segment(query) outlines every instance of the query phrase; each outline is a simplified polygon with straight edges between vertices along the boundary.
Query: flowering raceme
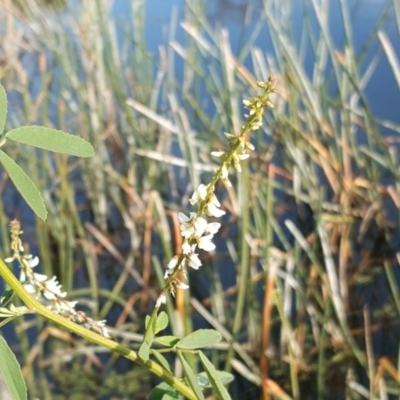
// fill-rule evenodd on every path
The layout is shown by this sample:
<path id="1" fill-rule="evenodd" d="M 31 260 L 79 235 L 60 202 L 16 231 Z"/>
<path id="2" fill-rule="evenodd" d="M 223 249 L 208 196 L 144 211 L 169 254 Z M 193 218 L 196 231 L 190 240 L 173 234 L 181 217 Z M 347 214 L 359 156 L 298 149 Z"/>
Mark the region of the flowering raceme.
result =
<path id="1" fill-rule="evenodd" d="M 68 293 L 62 291 L 61 286 L 55 276 L 49 279 L 46 275 L 33 272 L 33 270 L 39 263 L 39 258 L 28 254 L 24 254 L 24 249 L 20 237 L 23 233 L 19 221 L 14 220 L 10 222 L 11 242 L 11 248 L 14 254 L 4 261 L 9 262 L 18 261 L 21 269 L 19 281 L 24 285 L 25 290 L 39 300 L 45 303 L 49 309 L 75 322 L 108 338 L 110 337 L 108 330 L 105 326 L 105 321 L 96 321 L 81 311 L 74 310 L 78 301 L 71 302 L 64 300 Z"/>
<path id="2" fill-rule="evenodd" d="M 275 81 L 271 76 L 267 82 L 258 82 L 258 86 L 264 90 L 262 94 L 242 101 L 244 106 L 249 109 L 249 113 L 245 115 L 246 120 L 239 135 L 228 133 L 224 133 L 229 141 L 229 152 L 214 151 L 210 154 L 221 159 L 221 165 L 208 185 L 200 184 L 194 192 L 189 201 L 192 205 L 197 205 L 197 212 L 190 212 L 189 216 L 180 212 L 178 216 L 181 234 L 184 239 L 181 254 L 175 256 L 168 262 L 164 278 L 167 282 L 156 303 L 156 308 L 165 303 L 167 291 L 174 295 L 177 288 L 188 289 L 188 285 L 180 280 L 182 276 L 186 278 L 186 268 L 199 269 L 202 264 L 197 253 L 197 248 L 210 252 L 216 247 L 212 240 L 222 225 L 217 222 L 208 223 L 205 217 L 221 218 L 225 213 L 214 192 L 215 184 L 220 180 L 228 187 L 232 186 L 229 177 L 229 169 L 231 164 L 239 174 L 242 170 L 241 162 L 249 157 L 248 151 L 254 150 L 254 146 L 249 141 L 248 137 L 250 132 L 261 128 L 264 110 L 267 106 L 273 109 L 273 105 L 269 99 L 269 95 L 275 92 Z"/>

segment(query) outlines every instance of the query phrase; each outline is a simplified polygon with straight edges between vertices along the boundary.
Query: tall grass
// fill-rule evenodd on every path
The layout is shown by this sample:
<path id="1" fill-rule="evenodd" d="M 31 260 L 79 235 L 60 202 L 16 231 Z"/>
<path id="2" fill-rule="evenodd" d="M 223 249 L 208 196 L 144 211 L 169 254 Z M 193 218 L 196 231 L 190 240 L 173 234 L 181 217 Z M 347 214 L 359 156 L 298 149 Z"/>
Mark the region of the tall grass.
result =
<path id="1" fill-rule="evenodd" d="M 209 151 L 220 147 L 221 133 L 240 131 L 241 100 L 255 87 L 256 80 L 275 74 L 279 91 L 274 112 L 268 115 L 265 131 L 252 139 L 257 150 L 244 171 L 225 194 L 224 206 L 229 212 L 218 251 L 213 260 L 205 260 L 207 274 L 193 276 L 191 297 L 176 297 L 175 308 L 168 307 L 174 335 L 188 333 L 193 326 L 209 324 L 220 331 L 227 343 L 215 352 L 215 361 L 248 380 L 247 390 L 232 386 L 233 398 L 373 398 L 399 397 L 399 316 L 400 310 L 398 236 L 399 206 L 398 123 L 379 119 L 372 111 L 365 91 L 381 58 L 387 60 L 400 91 L 399 57 L 386 32 L 395 24 L 400 31 L 400 9 L 397 0 L 388 1 L 364 45 L 357 52 L 353 38 L 351 17 L 346 0 L 339 1 L 343 24 L 343 44 L 332 39 L 330 15 L 331 1 L 304 0 L 304 22 L 299 33 L 290 28 L 293 2 L 266 0 L 257 5 L 257 19 L 249 11 L 240 50 L 232 50 L 228 30 L 214 26 L 207 19 L 205 1 L 186 1 L 184 20 L 179 27 L 174 13 L 164 45 L 151 55 L 144 42 L 144 2 L 132 1 L 129 22 L 115 22 L 110 11 L 113 2 L 82 0 L 78 17 L 40 7 L 32 0 L 24 0 L 22 9 L 4 0 L 0 15 L 2 60 L 0 78 L 13 97 L 10 125 L 37 122 L 81 134 L 93 143 L 97 155 L 90 161 L 50 158 L 45 152 L 38 158 L 26 151 L 14 155 L 25 164 L 45 195 L 49 216 L 47 224 L 37 221 L 28 243 L 37 246 L 46 275 L 56 274 L 70 295 L 89 307 L 96 318 L 107 317 L 117 339 L 138 343 L 145 313 L 156 297 L 164 262 L 180 246 L 176 216 L 204 175 L 214 170 Z M 91 373 L 100 367 L 108 372 L 118 360 L 104 357 L 53 327 L 43 327 L 34 319 L 15 326 L 32 396 L 53 399 L 48 372 L 60 380 L 73 358 Z M 35 326 L 43 332 L 31 347 L 26 329 Z M 1 227 L 21 210 L 0 210 Z M 269 36 L 272 49 L 257 47 L 259 33 Z M 178 28 L 185 32 L 185 45 L 175 38 Z M 2 253 L 7 254 L 6 232 L 2 232 Z M 312 69 L 306 67 L 305 54 L 312 54 Z M 22 211 L 22 221 L 29 232 L 27 211 Z M 183 64 L 182 79 L 174 70 Z M 9 184 L 3 177 L 2 189 L 5 194 Z"/>

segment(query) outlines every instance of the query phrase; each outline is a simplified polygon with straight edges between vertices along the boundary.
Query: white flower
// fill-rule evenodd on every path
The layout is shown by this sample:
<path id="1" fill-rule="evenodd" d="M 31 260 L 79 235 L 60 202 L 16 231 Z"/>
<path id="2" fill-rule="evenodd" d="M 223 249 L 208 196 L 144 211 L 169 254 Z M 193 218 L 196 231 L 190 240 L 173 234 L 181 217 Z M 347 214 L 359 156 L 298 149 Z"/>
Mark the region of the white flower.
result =
<path id="1" fill-rule="evenodd" d="M 205 200 L 207 195 L 207 186 L 203 185 L 205 184 L 200 184 L 199 186 L 194 193 L 189 201 L 192 205 L 194 205 L 200 202 Z"/>
<path id="2" fill-rule="evenodd" d="M 169 262 L 167 265 L 167 269 L 169 270 L 173 270 L 177 266 L 179 258 L 178 256 L 174 256 Z"/>
<path id="3" fill-rule="evenodd" d="M 43 282 L 45 289 L 43 293 L 43 296 L 47 298 L 48 300 L 52 300 L 56 298 L 62 298 L 66 296 L 66 292 L 62 292 L 61 290 L 61 286 L 58 282 L 55 276 L 45 282 Z"/>
<path id="4" fill-rule="evenodd" d="M 206 215 L 212 216 L 217 218 L 220 217 L 225 214 L 225 211 L 219 209 L 220 205 L 220 204 L 214 193 L 212 193 L 209 202 L 206 206 L 205 211 L 208 214 Z"/>
<path id="5" fill-rule="evenodd" d="M 224 131 L 224 135 L 230 140 L 233 140 L 237 139 L 237 136 L 233 134 L 225 132 Z"/>
<path id="6" fill-rule="evenodd" d="M 216 246 L 212 243 L 211 239 L 213 238 L 213 234 L 209 234 L 209 235 L 204 236 L 199 239 L 198 240 L 198 247 L 206 251 L 210 251 L 209 252 L 214 250 Z"/>
<path id="7" fill-rule="evenodd" d="M 261 121 L 257 120 L 259 121 L 254 121 L 251 126 L 251 130 L 258 130 L 262 125 L 262 121 Z"/>
<path id="8" fill-rule="evenodd" d="M 217 233 L 221 226 L 221 224 L 217 222 L 213 222 L 208 224 L 205 230 L 205 233 L 213 234 L 213 235 Z"/>
<path id="9" fill-rule="evenodd" d="M 182 253 L 186 255 L 191 253 L 194 252 L 195 248 L 196 248 L 196 244 L 190 244 L 186 239 L 182 245 Z"/>
<path id="10" fill-rule="evenodd" d="M 222 151 L 212 151 L 211 154 L 212 156 L 220 158 L 218 157 L 220 157 L 224 156 L 226 153 Z"/>
<path id="11" fill-rule="evenodd" d="M 207 225 L 207 221 L 202 217 L 198 217 L 196 213 L 190 213 L 190 217 L 188 217 L 182 213 L 178 213 L 178 219 L 180 223 L 180 227 L 181 233 L 183 237 L 188 238 L 194 235 L 198 237 L 203 235 L 205 229 Z"/>
<path id="12" fill-rule="evenodd" d="M 173 272 L 173 270 L 167 269 L 164 274 L 164 278 L 166 281 Z"/>
<path id="13" fill-rule="evenodd" d="M 46 275 L 37 273 L 34 273 L 33 276 L 32 280 L 35 282 L 43 282 L 47 280 L 48 279 Z"/>
<path id="14" fill-rule="evenodd" d="M 31 277 L 32 273 L 31 269 L 35 267 L 39 264 L 39 258 L 37 257 L 32 257 L 32 255 L 28 255 L 20 258 L 21 265 L 20 278 L 19 277 L 20 282 L 25 282 L 30 279 L 27 279 L 27 275 Z M 39 276 L 36 278 L 40 281 L 46 280 L 47 276 L 40 274 L 35 274 Z M 34 278 L 32 279 L 35 279 L 35 275 L 34 273 Z"/>
<path id="15" fill-rule="evenodd" d="M 196 270 L 200 268 L 202 264 L 199 258 L 198 254 L 194 253 L 191 253 L 188 257 L 188 266 Z"/>
<path id="16" fill-rule="evenodd" d="M 157 308 L 161 306 L 162 304 L 166 304 L 166 297 L 164 293 L 161 293 L 156 302 L 156 303 L 155 307 Z"/>
<path id="17" fill-rule="evenodd" d="M 196 213 L 190 213 L 190 217 L 188 217 L 184 214 L 180 212 L 179 214 L 178 212 L 178 219 L 180 223 L 180 227 L 181 233 L 183 237 L 190 237 L 194 232 L 194 222 L 193 222 L 196 217 Z"/>
<path id="18" fill-rule="evenodd" d="M 40 296 L 40 292 L 37 291 L 35 286 L 31 284 L 28 284 L 24 285 L 25 290 L 30 294 L 33 294 L 35 298 L 38 298 Z"/>
<path id="19" fill-rule="evenodd" d="M 197 217 L 197 218 L 194 223 L 194 227 L 195 229 L 194 233 L 196 237 L 199 237 L 203 235 L 206 229 L 208 224 L 207 220 L 201 217 Z"/>
<path id="20" fill-rule="evenodd" d="M 235 169 L 239 172 L 243 171 L 241 170 L 240 161 L 247 159 L 249 156 L 249 154 L 244 153 L 242 154 L 234 154 L 233 157 L 233 161 Z"/>
<path id="21" fill-rule="evenodd" d="M 58 299 L 55 299 L 50 301 L 49 305 L 46 307 L 48 308 L 63 316 L 67 317 L 71 314 L 75 313 L 75 307 L 78 302 L 76 301 L 72 301 L 70 302 Z"/>
<path id="22" fill-rule="evenodd" d="M 31 255 L 28 259 L 24 259 L 23 257 L 24 262 L 25 260 L 31 269 L 32 268 L 36 267 L 39 263 L 39 258 L 37 256 L 33 257 Z"/>
<path id="23" fill-rule="evenodd" d="M 228 169 L 226 165 L 224 164 L 223 163 L 221 170 L 221 178 L 224 184 L 228 187 L 232 187 L 232 183 L 230 181 L 228 177 L 229 175 Z"/>
<path id="24" fill-rule="evenodd" d="M 189 287 L 190 286 L 180 281 L 179 280 L 176 284 L 176 287 L 183 290 L 187 290 Z"/>
<path id="25" fill-rule="evenodd" d="M 228 169 L 225 164 L 223 164 L 221 170 L 221 179 L 223 179 L 223 180 L 228 178 L 229 174 Z"/>

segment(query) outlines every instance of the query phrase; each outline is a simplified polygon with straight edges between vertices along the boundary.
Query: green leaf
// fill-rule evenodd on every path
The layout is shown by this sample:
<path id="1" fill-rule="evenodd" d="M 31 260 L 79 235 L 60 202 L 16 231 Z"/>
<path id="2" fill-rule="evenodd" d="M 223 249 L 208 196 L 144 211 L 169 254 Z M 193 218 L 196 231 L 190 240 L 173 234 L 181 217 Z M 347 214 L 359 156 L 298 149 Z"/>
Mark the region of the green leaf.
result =
<path id="1" fill-rule="evenodd" d="M 200 360 L 204 368 L 213 389 L 213 394 L 220 400 L 232 400 L 226 388 L 222 382 L 218 377 L 217 371 L 213 365 L 203 353 L 199 351 Z"/>
<path id="2" fill-rule="evenodd" d="M 8 287 L 3 291 L 3 292 L 0 298 L 0 307 L 4 307 L 7 306 L 12 299 L 14 295 L 14 291 L 12 288 Z"/>
<path id="3" fill-rule="evenodd" d="M 153 340 L 156 342 L 167 347 L 172 347 L 176 345 L 179 341 L 179 338 L 176 337 L 171 335 L 168 335 L 164 336 L 157 337 Z"/>
<path id="4" fill-rule="evenodd" d="M 192 369 L 185 359 L 183 354 L 182 353 L 178 351 L 177 354 L 179 358 L 182 365 L 185 376 L 190 386 L 196 395 L 199 400 L 204 400 L 204 396 L 196 378 L 196 377 Z"/>
<path id="5" fill-rule="evenodd" d="M 82 157 L 90 157 L 94 155 L 94 151 L 92 145 L 81 137 L 63 132 L 64 131 L 38 126 L 25 126 L 8 131 L 5 138 L 21 143 L 22 143 L 50 151 Z"/>
<path id="6" fill-rule="evenodd" d="M 162 367 L 170 372 L 172 372 L 169 364 L 165 357 L 158 351 L 154 349 L 152 349 L 151 352 L 157 361 Z"/>
<path id="7" fill-rule="evenodd" d="M 143 360 L 145 361 L 149 360 L 149 355 L 150 347 L 148 343 L 147 342 L 143 342 L 140 346 L 138 353 L 139 357 Z"/>
<path id="8" fill-rule="evenodd" d="M 25 200 L 35 213 L 43 220 L 45 220 L 47 216 L 47 212 L 42 198 L 38 190 L 34 184 L 31 180 L 21 168 L 6 154 L 0 150 L 0 162 L 3 166 L 7 172 L 17 189 L 21 194 Z"/>
<path id="9" fill-rule="evenodd" d="M 20 367 L 15 356 L 2 336 L 0 336 L 0 374 L 2 375 L 8 390 L 13 400 L 23 400 L 27 399 L 27 392 L 24 380 L 21 371 Z"/>
<path id="10" fill-rule="evenodd" d="M 234 376 L 228 372 L 216 370 L 216 378 L 220 380 L 225 386 L 234 380 Z M 202 372 L 198 374 L 197 374 L 196 378 L 197 378 L 199 385 L 203 387 L 208 388 L 212 387 L 210 380 L 209 380 L 206 372 Z"/>
<path id="11" fill-rule="evenodd" d="M 175 389 L 171 386 L 165 382 L 162 382 L 153 389 L 148 398 L 148 400 L 175 400 L 179 399 L 179 393 L 175 391 Z"/>
<path id="12" fill-rule="evenodd" d="M 165 329 L 168 325 L 169 320 L 168 316 L 166 312 L 162 311 L 157 317 L 155 328 L 155 332 L 156 334 L 161 331 Z"/>
<path id="13" fill-rule="evenodd" d="M 219 342 L 222 337 L 220 333 L 214 330 L 210 329 L 201 329 L 203 330 L 198 330 L 188 335 L 179 341 L 176 345 L 177 348 L 184 349 L 196 349 L 212 345 Z"/>
<path id="14" fill-rule="evenodd" d="M 0 136 L 3 131 L 5 126 L 7 113 L 7 97 L 6 92 L 3 86 L 0 83 Z"/>

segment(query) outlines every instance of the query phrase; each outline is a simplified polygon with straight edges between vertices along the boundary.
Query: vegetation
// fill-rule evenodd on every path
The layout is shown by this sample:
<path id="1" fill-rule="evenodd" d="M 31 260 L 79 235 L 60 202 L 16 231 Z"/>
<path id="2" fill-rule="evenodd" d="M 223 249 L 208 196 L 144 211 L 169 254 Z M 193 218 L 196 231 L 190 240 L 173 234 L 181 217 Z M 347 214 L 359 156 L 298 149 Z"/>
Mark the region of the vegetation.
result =
<path id="1" fill-rule="evenodd" d="M 263 127 L 251 136 L 255 150 L 242 166 L 242 174 L 230 174 L 232 188 L 216 185 L 215 191 L 225 212 L 214 255 L 202 255 L 203 269 L 189 274 L 190 291 L 178 291 L 175 300 L 166 303 L 171 335 L 181 338 L 200 328 L 214 328 L 224 340 L 207 353 L 216 368 L 236 374 L 229 388 L 233 399 L 384 398 L 400 395 L 399 340 L 400 293 L 399 288 L 399 198 L 398 123 L 381 119 L 373 113 L 365 90 L 381 58 L 389 64 L 396 89 L 400 91 L 400 63 L 386 32 L 392 28 L 400 29 L 400 4 L 387 0 L 381 16 L 360 50 L 354 46 L 348 2 L 340 0 L 344 42 L 336 43 L 330 34 L 330 1 L 303 1 L 305 19 L 299 36 L 289 25 L 292 1 L 261 1 L 254 20 L 249 11 L 241 47 L 236 53 L 231 47 L 228 31 L 212 26 L 206 17 L 206 1 L 186 1 L 184 19 L 185 45 L 178 41 L 175 13 L 158 54 L 151 54 L 144 43 L 144 2 L 132 1 L 129 22 L 115 22 L 108 1 L 82 0 L 78 16 L 37 5 L 34 0 L 21 0 L 18 8 L 13 1 L 3 1 L 0 11 L 1 48 L 0 79 L 9 95 L 8 131 L 20 125 L 40 124 L 78 134 L 94 145 L 95 157 L 79 160 L 26 147 L 9 145 L 7 153 L 31 176 L 42 195 L 48 212 L 47 223 L 35 220 L 4 174 L 0 177 L 3 203 L 0 215 L 2 259 L 10 256 L 8 221 L 18 217 L 24 228 L 27 254 L 39 254 L 45 275 L 57 276 L 70 301 L 77 300 L 96 321 L 106 319 L 111 335 L 122 344 L 139 351 L 147 315 L 151 313 L 163 287 L 166 265 L 182 246 L 177 213 L 188 213 L 188 201 L 200 183 L 209 182 L 217 165 L 209 153 L 225 150 L 223 132 L 240 133 L 243 99 L 254 95 L 258 82 L 275 75 L 278 94 L 271 98 L 276 108 L 264 116 Z M 21 317 L 3 333 L 12 338 L 32 398 L 69 398 L 110 396 L 118 392 L 130 397 L 133 389 L 154 387 L 157 383 L 116 355 L 105 356 L 99 349 L 38 318 Z M 135 382 L 124 390 L 95 384 L 112 370 L 121 374 L 115 382 L 125 386 L 122 374 L 131 368 Z M 273 48 L 269 54 L 257 46 L 257 36 L 267 28 Z M 71 377 L 93 377 L 80 386 L 71 394 Z M 311 55 L 312 68 L 306 68 L 305 54 Z M 196 370 L 197 360 L 188 358 L 188 364 Z M 176 66 L 182 66 L 182 74 L 175 74 Z M 143 389 L 143 398 L 151 390 Z"/>

